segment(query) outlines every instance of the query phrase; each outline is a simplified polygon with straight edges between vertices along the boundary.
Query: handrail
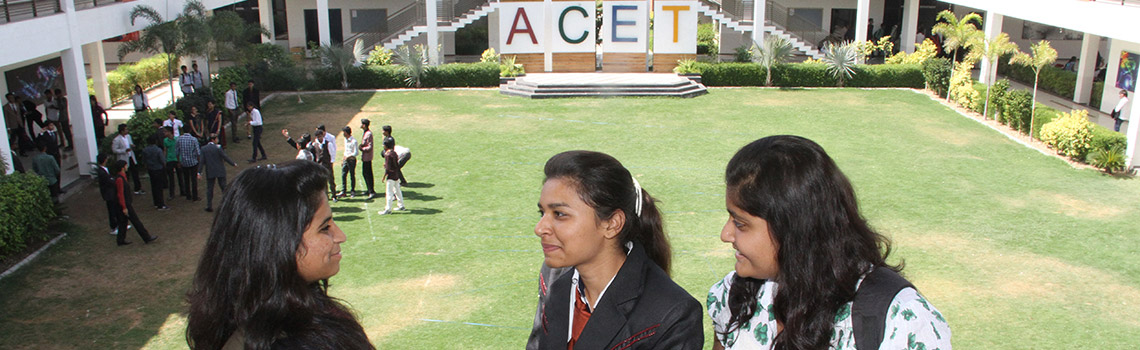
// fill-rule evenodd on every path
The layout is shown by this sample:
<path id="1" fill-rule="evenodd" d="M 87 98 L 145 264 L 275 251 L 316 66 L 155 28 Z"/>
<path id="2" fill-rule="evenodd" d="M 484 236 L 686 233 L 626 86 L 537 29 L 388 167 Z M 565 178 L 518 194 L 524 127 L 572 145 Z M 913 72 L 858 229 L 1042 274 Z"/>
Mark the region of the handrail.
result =
<path id="1" fill-rule="evenodd" d="M 344 40 L 344 45 L 354 45 L 356 40 L 359 39 L 366 44 L 366 49 L 370 49 L 379 43 L 384 42 L 386 38 L 403 33 L 408 27 L 409 18 L 413 16 L 418 16 L 420 5 L 424 2 L 420 1 L 415 1 L 411 3 L 387 16 L 387 27 L 384 31 L 378 32 L 363 32 L 357 33 L 349 37 Z M 413 24 L 415 19 L 411 18 Z"/>
<path id="2" fill-rule="evenodd" d="M 769 0 L 766 10 L 766 24 L 774 26 L 788 34 L 810 45 L 814 46 L 826 39 L 830 33 L 824 30 L 815 24 L 796 16 L 790 16 L 788 9 L 781 5 Z"/>

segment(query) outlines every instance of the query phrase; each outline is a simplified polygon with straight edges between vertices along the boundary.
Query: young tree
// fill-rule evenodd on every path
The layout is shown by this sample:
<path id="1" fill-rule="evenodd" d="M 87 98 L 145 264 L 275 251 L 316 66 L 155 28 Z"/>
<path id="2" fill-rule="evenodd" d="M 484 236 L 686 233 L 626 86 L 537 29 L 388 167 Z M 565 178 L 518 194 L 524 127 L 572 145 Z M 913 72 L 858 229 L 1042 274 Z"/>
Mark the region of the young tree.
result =
<path id="1" fill-rule="evenodd" d="M 360 60 L 359 55 L 357 55 L 357 50 L 354 50 L 338 46 L 328 45 L 320 47 L 318 52 L 323 64 L 340 71 L 342 79 L 342 89 L 348 89 L 347 76 L 347 69 Z M 361 39 L 357 39 L 355 47 L 361 47 L 362 43 Z"/>
<path id="2" fill-rule="evenodd" d="M 1031 137 L 1034 123 L 1035 113 L 1035 105 L 1039 76 L 1042 69 L 1047 66 L 1052 64 L 1056 61 L 1058 53 L 1051 46 L 1047 40 L 1042 40 L 1030 47 L 1030 53 L 1018 52 L 1011 58 L 1011 63 L 1030 67 L 1034 72 L 1034 85 L 1031 103 L 1031 122 L 1029 128 L 1029 133 Z"/>
<path id="3" fill-rule="evenodd" d="M 858 48 L 854 45 L 850 43 L 845 43 L 840 45 L 829 44 L 822 60 L 827 66 L 828 73 L 837 79 L 837 83 L 838 87 L 843 87 L 845 80 L 849 79 L 854 73 L 853 69 L 860 54 Z"/>
<path id="4" fill-rule="evenodd" d="M 937 20 L 941 21 L 933 26 L 932 33 L 943 36 L 943 48 L 946 53 L 953 53 L 951 59 L 955 64 L 958 63 L 957 56 L 958 49 L 969 49 L 978 42 L 978 38 L 984 34 L 971 22 L 975 22 L 980 26 L 982 22 L 982 17 L 976 13 L 970 13 L 958 19 L 952 11 L 948 10 L 944 10 L 937 15 Z M 947 101 L 951 98 L 952 93 L 947 93 Z"/>
<path id="5" fill-rule="evenodd" d="M 138 5 L 132 9 L 129 16 L 132 27 L 140 18 L 149 22 L 143 29 L 138 40 L 125 42 L 119 47 L 118 56 L 121 60 L 125 55 L 132 52 L 155 53 L 167 53 L 167 73 L 171 91 L 171 100 L 175 98 L 175 93 L 173 81 L 173 74 L 175 62 L 182 51 L 184 38 L 180 30 L 178 22 L 168 21 L 154 8 L 144 5 Z"/>
<path id="6" fill-rule="evenodd" d="M 991 65 L 996 65 L 998 61 L 1003 55 L 1018 51 L 1018 47 L 1016 43 L 1010 42 L 1008 34 L 1004 33 L 1000 33 L 997 37 L 991 39 L 980 36 L 977 38 L 982 41 L 973 45 L 975 49 L 970 51 L 972 55 L 986 58 Z M 986 97 L 983 110 L 983 116 L 985 119 L 988 115 L 988 107 L 990 99 L 990 89 L 994 83 L 992 78 L 987 82 Z"/>
<path id="7" fill-rule="evenodd" d="M 792 44 L 784 38 L 773 35 L 768 35 L 765 39 L 763 45 L 759 47 L 753 60 L 766 69 L 766 86 L 772 86 L 772 67 L 786 62 L 794 55 Z"/>
<path id="8" fill-rule="evenodd" d="M 426 49 L 423 45 L 415 45 L 414 48 L 409 45 L 400 46 L 396 51 L 396 62 L 403 67 L 405 77 L 404 81 L 410 87 L 422 87 L 422 79 L 428 69 Z"/>

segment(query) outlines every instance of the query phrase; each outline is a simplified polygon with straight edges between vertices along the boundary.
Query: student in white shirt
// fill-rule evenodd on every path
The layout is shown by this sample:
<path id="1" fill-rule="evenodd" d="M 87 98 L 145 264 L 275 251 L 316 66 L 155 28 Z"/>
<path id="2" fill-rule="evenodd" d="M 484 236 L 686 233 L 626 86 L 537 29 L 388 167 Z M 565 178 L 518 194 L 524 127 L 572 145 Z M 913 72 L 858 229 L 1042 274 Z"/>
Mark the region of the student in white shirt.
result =
<path id="1" fill-rule="evenodd" d="M 252 145 L 251 147 L 253 151 L 251 158 L 249 159 L 249 163 L 253 163 L 260 160 L 267 160 L 267 155 L 261 143 L 261 136 L 263 129 L 263 123 L 262 116 L 259 110 L 255 108 L 253 103 L 250 101 L 246 101 L 245 108 L 250 118 L 249 124 L 252 129 Z M 257 156 L 259 149 L 261 153 L 261 158 L 258 160 Z"/>
<path id="2" fill-rule="evenodd" d="M 1119 94 L 1120 98 L 1119 102 L 1117 104 L 1112 111 L 1111 116 L 1115 122 L 1114 123 L 1114 130 L 1118 132 L 1120 131 L 1120 128 L 1123 122 L 1128 120 L 1124 114 L 1124 109 L 1125 105 L 1129 102 L 1128 95 L 1126 90 L 1120 90 Z"/>
<path id="3" fill-rule="evenodd" d="M 170 111 L 168 114 L 168 119 L 164 120 L 162 126 L 165 127 L 172 127 L 174 131 L 173 135 L 175 139 L 181 134 L 180 130 L 181 130 L 183 126 L 183 121 L 176 119 L 176 115 L 174 111 Z"/>
<path id="4" fill-rule="evenodd" d="M 231 82 L 229 85 L 229 90 L 226 91 L 225 96 L 224 106 L 228 113 L 227 118 L 231 125 L 230 134 L 234 143 L 238 143 L 240 140 L 237 135 L 237 121 L 240 113 L 236 87 L 235 83 Z"/>
<path id="5" fill-rule="evenodd" d="M 193 76 L 187 71 L 187 66 L 183 65 L 181 67 L 180 82 L 181 90 L 184 96 L 188 96 L 194 92 Z"/>
<path id="6" fill-rule="evenodd" d="M 337 195 L 342 197 L 346 196 L 355 197 L 355 169 L 357 160 L 357 156 L 359 152 L 359 143 L 352 135 L 352 129 L 346 125 L 342 130 L 345 137 L 345 144 L 343 152 L 342 173 L 342 178 L 343 190 Z M 351 179 L 351 189 L 350 189 L 348 180 Z"/>

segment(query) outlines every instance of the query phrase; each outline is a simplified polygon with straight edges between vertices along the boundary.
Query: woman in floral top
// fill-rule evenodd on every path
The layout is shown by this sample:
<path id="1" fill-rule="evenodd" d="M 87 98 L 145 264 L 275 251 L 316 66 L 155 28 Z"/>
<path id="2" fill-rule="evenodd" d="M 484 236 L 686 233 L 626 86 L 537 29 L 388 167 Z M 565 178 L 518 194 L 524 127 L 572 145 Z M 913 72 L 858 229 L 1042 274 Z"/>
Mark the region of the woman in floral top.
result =
<path id="1" fill-rule="evenodd" d="M 855 337 L 851 314 L 854 297 L 864 277 L 876 268 L 898 271 L 900 267 L 888 265 L 885 260 L 890 249 L 888 240 L 870 228 L 859 212 L 851 184 L 820 146 L 805 138 L 794 136 L 770 136 L 743 147 L 729 162 L 726 172 L 726 205 L 730 217 L 721 232 L 721 240 L 734 246 L 736 259 L 735 270 L 711 287 L 708 299 L 708 310 L 716 332 L 715 349 L 855 349 Z M 888 308 L 882 341 L 877 349 L 951 349 L 949 326 L 943 316 L 912 287 L 897 292 Z"/>

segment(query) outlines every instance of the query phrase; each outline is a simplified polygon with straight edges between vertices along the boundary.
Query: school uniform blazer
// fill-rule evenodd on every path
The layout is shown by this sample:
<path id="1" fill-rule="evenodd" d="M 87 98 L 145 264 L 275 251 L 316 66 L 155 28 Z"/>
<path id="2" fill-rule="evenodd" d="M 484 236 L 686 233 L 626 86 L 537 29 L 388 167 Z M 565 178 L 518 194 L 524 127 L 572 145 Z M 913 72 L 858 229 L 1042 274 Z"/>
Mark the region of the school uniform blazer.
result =
<path id="1" fill-rule="evenodd" d="M 105 201 L 112 202 L 117 202 L 117 196 L 116 192 L 117 190 L 114 178 L 110 173 L 101 166 L 94 166 L 100 188 L 101 196 Z"/>
<path id="2" fill-rule="evenodd" d="M 642 247 L 635 243 L 625 262 L 593 312 L 575 345 L 575 350 L 610 349 L 701 349 L 703 345 L 702 306 L 689 293 L 673 282 L 665 272 L 648 258 Z M 567 345 L 570 310 L 570 291 L 573 275 L 569 271 L 554 281 L 542 312 L 542 332 L 539 336 L 539 349 L 565 350 Z"/>

